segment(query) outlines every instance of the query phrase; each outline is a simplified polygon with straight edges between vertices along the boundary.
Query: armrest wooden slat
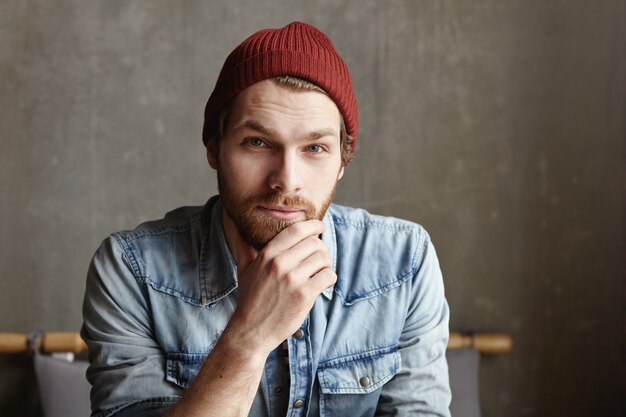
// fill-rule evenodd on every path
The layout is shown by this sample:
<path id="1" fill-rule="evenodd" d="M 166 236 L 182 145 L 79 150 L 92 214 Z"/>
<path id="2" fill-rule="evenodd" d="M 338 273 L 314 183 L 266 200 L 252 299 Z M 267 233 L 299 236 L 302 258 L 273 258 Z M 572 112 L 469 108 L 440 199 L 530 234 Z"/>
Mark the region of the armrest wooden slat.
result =
<path id="1" fill-rule="evenodd" d="M 64 352 L 80 353 L 88 348 L 77 332 L 47 332 L 43 334 L 41 342 L 41 351 L 45 353 Z M 0 353 L 18 353 L 28 351 L 28 335 L 17 333 L 0 333 Z"/>
<path id="2" fill-rule="evenodd" d="M 511 336 L 507 334 L 497 333 L 480 333 L 472 335 L 466 335 L 456 332 L 451 332 L 448 347 L 449 350 L 467 348 L 472 348 L 483 354 L 488 354 L 492 355 L 505 354 L 511 352 L 513 347 L 513 341 Z"/>
<path id="3" fill-rule="evenodd" d="M 80 336 L 80 334 L 75 332 L 48 332 L 43 334 L 42 343 L 42 350 L 44 353 L 63 352 L 68 352 L 79 353 L 87 350 L 87 346 Z"/>
<path id="4" fill-rule="evenodd" d="M 23 352 L 28 350 L 28 340 L 27 335 L 18 333 L 0 333 L 0 353 L 16 353 Z"/>

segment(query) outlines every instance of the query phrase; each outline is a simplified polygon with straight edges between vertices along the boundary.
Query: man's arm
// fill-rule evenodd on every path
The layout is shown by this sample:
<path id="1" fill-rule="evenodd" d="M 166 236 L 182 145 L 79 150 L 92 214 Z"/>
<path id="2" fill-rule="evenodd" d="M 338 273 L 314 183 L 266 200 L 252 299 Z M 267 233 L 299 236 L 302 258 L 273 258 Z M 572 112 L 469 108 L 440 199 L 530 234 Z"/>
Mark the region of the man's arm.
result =
<path id="1" fill-rule="evenodd" d="M 434 247 L 427 236 L 421 262 L 417 267 L 412 284 L 415 288 L 413 300 L 409 308 L 405 325 L 399 344 L 399 349 L 401 356 L 401 371 L 383 387 L 376 414 L 378 416 L 400 415 L 405 416 L 434 416 L 449 417 L 450 393 L 447 364 L 445 356 L 449 332 L 448 326 L 449 310 L 444 294 L 443 280 Z"/>
<path id="2" fill-rule="evenodd" d="M 81 335 L 88 346 L 90 365 L 87 371 L 87 378 L 91 384 L 91 404 L 94 417 L 107 416 L 114 412 L 133 406 L 140 407 L 139 402 L 150 399 L 149 408 L 163 410 L 174 404 L 180 397 L 182 389 L 165 381 L 165 356 L 154 336 L 150 306 L 146 297 L 140 276 L 134 270 L 127 251 L 123 250 L 124 242 L 115 235 L 105 240 L 95 254 L 88 270 L 83 310 L 84 319 Z M 142 381 L 156 381 L 156 383 L 146 383 Z"/>
<path id="3" fill-rule="evenodd" d="M 181 400 L 167 413 L 166 417 L 212 417 L 247 416 L 258 388 L 267 355 L 300 327 L 320 293 L 336 281 L 336 274 L 330 269 L 331 263 L 326 247 L 317 236 L 323 232 L 325 226 L 321 221 L 313 220 L 294 224 L 277 235 L 239 275 L 238 297 L 236 310 L 225 330 L 194 381 Z"/>

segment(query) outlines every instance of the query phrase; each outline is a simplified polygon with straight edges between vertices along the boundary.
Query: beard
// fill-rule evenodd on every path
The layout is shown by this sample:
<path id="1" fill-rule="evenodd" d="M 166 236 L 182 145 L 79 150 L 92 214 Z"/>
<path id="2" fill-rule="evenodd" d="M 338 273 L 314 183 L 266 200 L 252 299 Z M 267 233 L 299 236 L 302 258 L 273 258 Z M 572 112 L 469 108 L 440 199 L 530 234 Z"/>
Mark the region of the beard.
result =
<path id="1" fill-rule="evenodd" d="M 299 221 L 315 219 L 322 220 L 335 195 L 337 182 L 333 186 L 329 194 L 318 208 L 310 201 L 299 196 L 288 195 L 280 192 L 270 191 L 261 195 L 237 195 L 226 179 L 221 176 L 218 169 L 217 175 L 219 192 L 225 212 L 233 221 L 241 238 L 250 246 L 259 251 L 282 230 Z M 285 220 L 274 218 L 263 213 L 258 206 L 275 206 L 277 205 L 284 206 L 288 208 L 302 210 L 305 218 L 301 220 Z"/>

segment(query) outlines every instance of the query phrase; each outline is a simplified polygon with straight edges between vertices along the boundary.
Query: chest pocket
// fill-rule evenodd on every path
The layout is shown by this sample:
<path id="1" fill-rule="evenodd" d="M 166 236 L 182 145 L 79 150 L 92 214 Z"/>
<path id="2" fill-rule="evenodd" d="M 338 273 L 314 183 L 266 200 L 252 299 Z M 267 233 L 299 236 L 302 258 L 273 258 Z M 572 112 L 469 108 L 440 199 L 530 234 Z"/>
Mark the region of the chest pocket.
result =
<path id="1" fill-rule="evenodd" d="M 191 384 L 200 370 L 208 354 L 171 353 L 168 353 L 166 360 L 166 380 L 186 389 Z"/>
<path id="2" fill-rule="evenodd" d="M 337 359 L 321 363 L 317 373 L 320 389 L 320 416 L 354 415 L 365 416 L 374 415 L 382 387 L 398 373 L 401 364 L 400 355 L 396 348 L 388 348 Z"/>

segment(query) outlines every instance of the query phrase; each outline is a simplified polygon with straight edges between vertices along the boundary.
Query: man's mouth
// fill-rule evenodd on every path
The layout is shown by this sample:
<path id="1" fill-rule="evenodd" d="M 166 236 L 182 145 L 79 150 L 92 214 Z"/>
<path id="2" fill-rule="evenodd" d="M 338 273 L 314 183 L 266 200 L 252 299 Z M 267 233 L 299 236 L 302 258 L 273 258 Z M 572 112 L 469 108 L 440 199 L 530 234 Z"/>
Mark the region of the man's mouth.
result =
<path id="1" fill-rule="evenodd" d="M 269 206 L 259 206 L 259 209 L 266 215 L 278 219 L 287 221 L 291 221 L 304 220 L 306 216 L 304 210 L 296 207 L 273 205 Z"/>

